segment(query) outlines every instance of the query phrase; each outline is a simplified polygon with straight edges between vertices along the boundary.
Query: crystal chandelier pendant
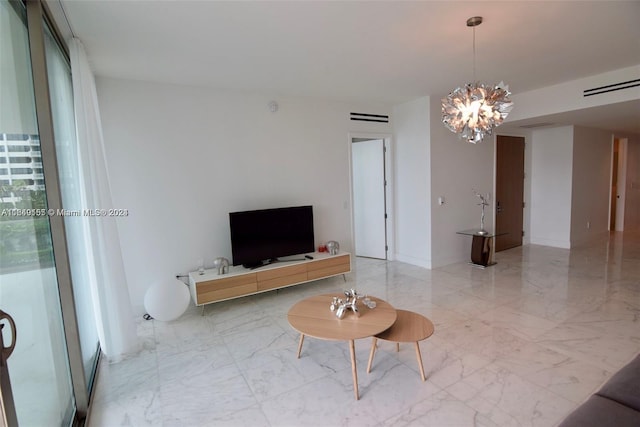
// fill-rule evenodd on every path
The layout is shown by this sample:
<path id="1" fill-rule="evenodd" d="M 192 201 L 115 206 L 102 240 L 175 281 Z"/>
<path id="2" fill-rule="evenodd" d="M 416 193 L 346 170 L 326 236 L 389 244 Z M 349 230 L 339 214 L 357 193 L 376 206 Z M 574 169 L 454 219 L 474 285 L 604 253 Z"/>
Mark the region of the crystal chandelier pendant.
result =
<path id="1" fill-rule="evenodd" d="M 459 134 L 460 138 L 474 144 L 482 141 L 485 136 L 492 134 L 493 129 L 501 124 L 513 107 L 513 102 L 507 98 L 510 94 L 508 87 L 502 82 L 495 86 L 491 86 L 476 82 L 467 84 L 463 87 L 458 87 L 446 97 L 442 99 L 442 110 L 443 116 L 442 120 L 445 126 L 453 132 Z"/>
<path id="2" fill-rule="evenodd" d="M 510 94 L 509 87 L 502 82 L 493 86 L 483 84 L 478 82 L 468 83 L 463 87 L 458 87 L 447 96 L 442 99 L 442 121 L 446 127 L 468 142 L 475 144 L 482 141 L 485 136 L 492 134 L 493 129 L 501 124 L 513 108 L 513 102 L 508 98 Z M 474 27 L 482 23 L 482 17 L 472 17 L 467 20 L 467 26 Z M 474 29 L 473 55 L 474 61 L 474 81 L 475 79 L 475 27 Z"/>

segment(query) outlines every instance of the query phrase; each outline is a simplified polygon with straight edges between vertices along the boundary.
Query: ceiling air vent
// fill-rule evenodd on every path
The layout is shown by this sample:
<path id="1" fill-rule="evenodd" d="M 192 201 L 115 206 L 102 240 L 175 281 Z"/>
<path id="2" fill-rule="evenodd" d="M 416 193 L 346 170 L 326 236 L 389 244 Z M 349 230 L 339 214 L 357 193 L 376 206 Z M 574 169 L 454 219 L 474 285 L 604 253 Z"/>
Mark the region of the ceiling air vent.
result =
<path id="1" fill-rule="evenodd" d="M 388 123 L 389 121 L 389 116 L 387 115 L 370 114 L 362 113 L 358 113 L 350 112 L 350 120 L 355 121 L 375 122 Z"/>
<path id="2" fill-rule="evenodd" d="M 555 123 L 549 122 L 542 122 L 540 123 L 536 123 L 525 125 L 521 125 L 520 128 L 530 129 L 535 128 L 552 126 L 556 124 Z"/>
<path id="3" fill-rule="evenodd" d="M 624 82 L 608 85 L 595 88 L 589 89 L 583 91 L 583 96 L 586 97 L 599 94 L 615 91 L 626 89 L 634 87 L 640 86 L 640 79 L 637 79 Z"/>

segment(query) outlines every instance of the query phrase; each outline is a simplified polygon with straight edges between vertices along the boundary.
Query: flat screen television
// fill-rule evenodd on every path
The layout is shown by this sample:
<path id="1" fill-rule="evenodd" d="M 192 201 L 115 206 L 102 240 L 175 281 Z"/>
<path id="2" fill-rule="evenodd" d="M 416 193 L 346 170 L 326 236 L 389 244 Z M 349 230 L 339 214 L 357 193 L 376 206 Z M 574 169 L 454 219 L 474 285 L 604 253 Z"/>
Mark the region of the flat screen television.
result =
<path id="1" fill-rule="evenodd" d="M 315 248 L 312 205 L 280 208 L 234 212 L 229 213 L 233 265 L 242 265 L 248 268 L 253 268 L 277 261 L 281 257 L 296 255 L 313 252 Z"/>

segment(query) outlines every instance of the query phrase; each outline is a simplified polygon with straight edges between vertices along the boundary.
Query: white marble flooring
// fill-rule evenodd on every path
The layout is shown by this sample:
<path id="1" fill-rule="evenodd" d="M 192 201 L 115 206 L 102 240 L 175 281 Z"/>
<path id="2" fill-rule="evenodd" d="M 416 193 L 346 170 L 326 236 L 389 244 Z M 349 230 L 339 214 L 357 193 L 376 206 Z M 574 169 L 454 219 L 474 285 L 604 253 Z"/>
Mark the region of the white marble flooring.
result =
<path id="1" fill-rule="evenodd" d="M 398 262 L 358 259 L 346 283 L 338 277 L 268 293 L 207 306 L 203 316 L 195 306 L 175 322 L 139 321 L 139 333 L 146 345 L 143 352 L 116 364 L 102 363 L 88 426 L 554 426 L 640 351 L 640 235 L 616 233 L 609 241 L 569 250 L 530 245 L 497 253 L 498 265 L 482 270 L 463 263 L 430 270 Z M 292 303 L 316 293 L 339 293 L 349 287 L 386 300 L 396 307 L 417 311 L 431 318 L 435 325 L 435 335 L 420 344 L 428 381 L 421 382 L 412 345 L 403 345 L 397 354 L 393 344 L 381 342 L 371 374 L 365 372 L 371 340 L 356 340 L 360 401 L 354 401 L 348 343 L 306 339 L 300 360 L 295 358 L 298 336 L 287 323 L 286 314 Z"/>

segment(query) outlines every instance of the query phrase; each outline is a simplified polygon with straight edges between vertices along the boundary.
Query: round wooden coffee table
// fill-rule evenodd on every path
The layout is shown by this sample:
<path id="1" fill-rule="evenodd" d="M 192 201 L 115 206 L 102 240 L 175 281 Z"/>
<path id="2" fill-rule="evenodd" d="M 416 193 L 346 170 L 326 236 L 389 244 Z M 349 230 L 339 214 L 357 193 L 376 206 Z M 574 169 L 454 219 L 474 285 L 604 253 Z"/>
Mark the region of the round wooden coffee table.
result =
<path id="1" fill-rule="evenodd" d="M 374 336 L 370 353 L 367 369 L 367 373 L 370 372 L 375 352 L 378 339 L 397 343 L 397 351 L 399 351 L 399 343 L 415 343 L 416 356 L 421 376 L 422 381 L 425 381 L 425 375 L 420 351 L 419 342 L 430 337 L 434 332 L 434 324 L 427 318 L 418 313 L 405 310 L 397 310 L 397 318 L 394 324 L 389 328 Z"/>
<path id="2" fill-rule="evenodd" d="M 396 321 L 396 310 L 388 303 L 378 298 L 368 297 L 377 303 L 375 309 L 370 309 L 362 303 L 358 303 L 359 316 L 349 310 L 341 320 L 330 309 L 330 305 L 334 296 L 342 296 L 338 294 L 324 294 L 311 297 L 294 304 L 288 313 L 288 320 L 291 326 L 301 334 L 298 349 L 297 355 L 299 359 L 305 335 L 324 340 L 349 341 L 355 399 L 359 400 L 354 340 L 373 336 L 389 328 Z"/>

